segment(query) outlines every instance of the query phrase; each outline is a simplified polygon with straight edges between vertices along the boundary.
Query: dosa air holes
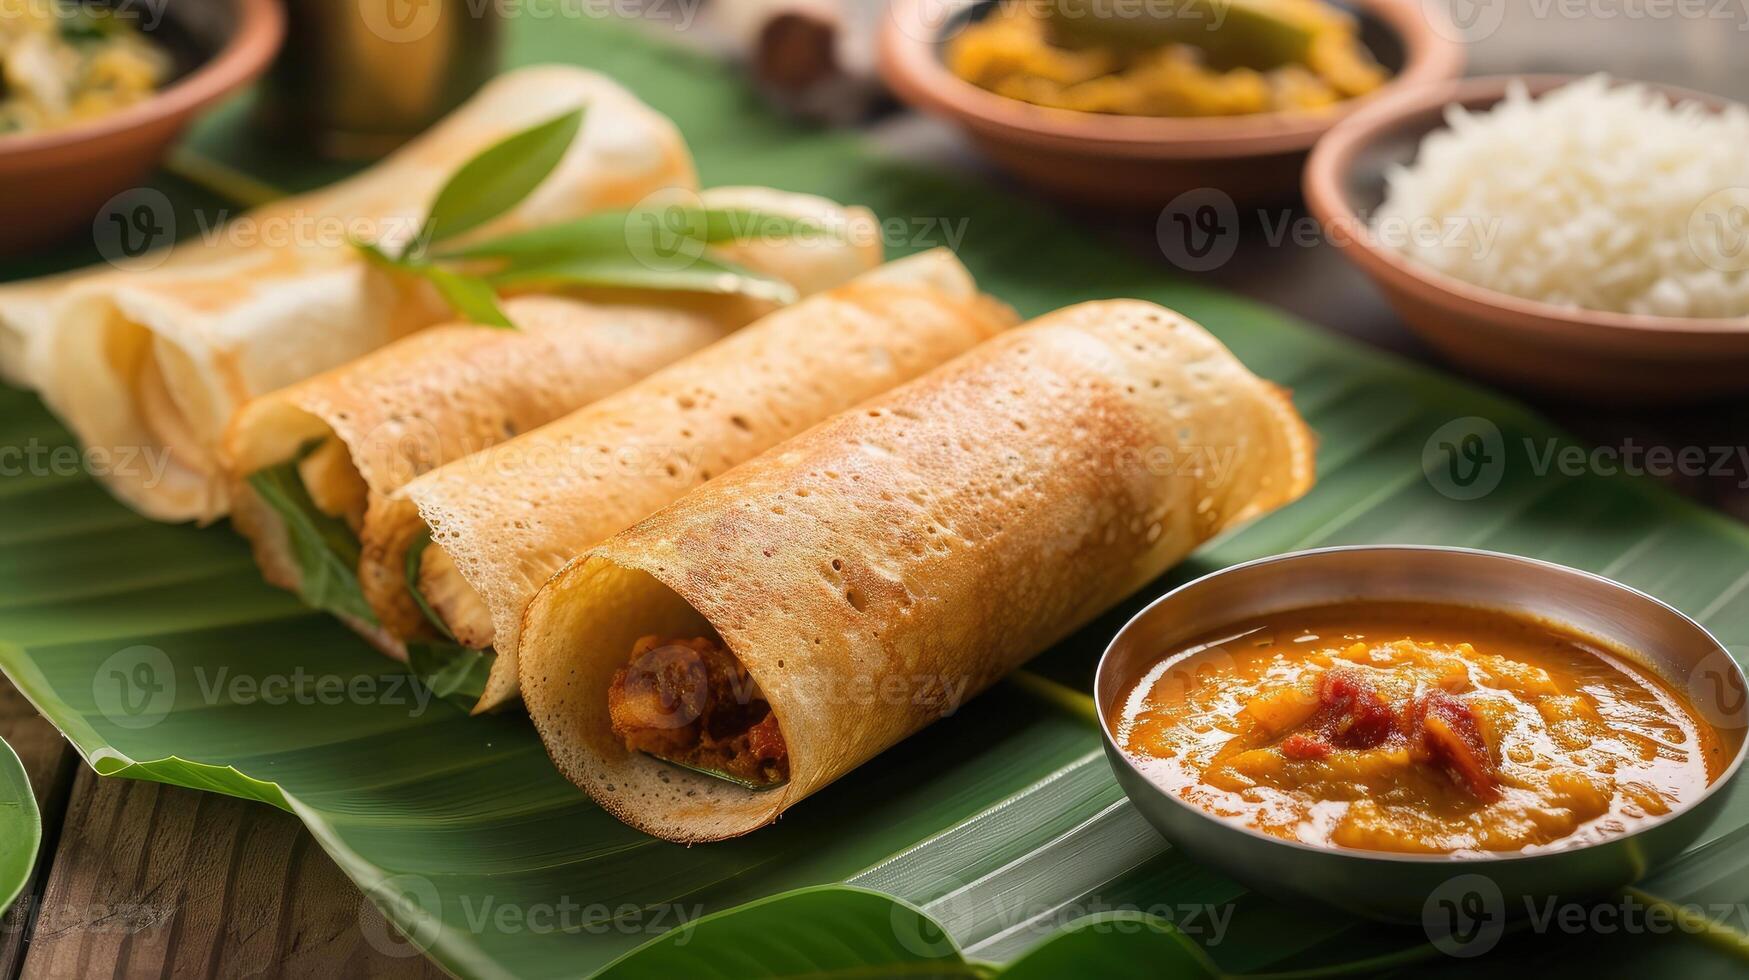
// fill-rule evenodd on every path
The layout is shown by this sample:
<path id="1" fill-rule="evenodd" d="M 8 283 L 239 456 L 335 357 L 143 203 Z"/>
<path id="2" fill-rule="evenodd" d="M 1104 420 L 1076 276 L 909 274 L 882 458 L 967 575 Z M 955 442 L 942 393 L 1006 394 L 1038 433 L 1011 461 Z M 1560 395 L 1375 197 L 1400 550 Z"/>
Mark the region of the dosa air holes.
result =
<path id="1" fill-rule="evenodd" d="M 746 418 L 738 414 L 729 416 L 731 423 L 738 428 L 744 431 L 751 431 L 751 427 Z"/>
<path id="2" fill-rule="evenodd" d="M 846 599 L 853 608 L 859 612 L 866 610 L 866 599 L 862 592 L 854 587 L 846 591 Z"/>

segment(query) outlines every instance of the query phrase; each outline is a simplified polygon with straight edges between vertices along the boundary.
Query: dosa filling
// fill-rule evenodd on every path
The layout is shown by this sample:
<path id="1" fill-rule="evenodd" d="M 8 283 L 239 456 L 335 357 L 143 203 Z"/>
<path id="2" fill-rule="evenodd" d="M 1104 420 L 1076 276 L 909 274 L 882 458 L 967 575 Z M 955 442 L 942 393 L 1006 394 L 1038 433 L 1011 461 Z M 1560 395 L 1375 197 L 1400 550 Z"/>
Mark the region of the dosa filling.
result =
<path id="1" fill-rule="evenodd" d="M 1132 688 L 1124 702 L 1119 744 L 1149 778 L 1189 803 L 1273 835 L 1312 844 L 1420 853 L 1503 852 L 1591 841 L 1624 833 L 1692 799 L 1719 775 L 1728 757 L 1721 737 L 1675 690 L 1628 658 L 1549 624 L 1470 609 L 1401 603 L 1339 605 L 1253 621 L 1170 654 Z"/>
<path id="2" fill-rule="evenodd" d="M 331 436 L 307 441 L 290 460 L 253 472 L 247 479 L 252 490 L 281 518 L 290 554 L 299 571 L 298 593 L 306 605 L 374 624 L 377 620 L 364 598 L 356 576 L 360 552 L 358 533 L 364 518 L 368 492 L 347 451 L 337 438 Z"/>
<path id="3" fill-rule="evenodd" d="M 343 442 L 331 435 L 306 442 L 291 459 L 250 474 L 249 485 L 281 518 L 291 558 L 299 569 L 298 591 L 305 604 L 374 626 L 380 623 L 363 594 L 357 575 L 361 547 L 359 537 L 369 501 L 369 489 Z M 429 635 L 403 637 L 409 669 L 437 694 L 471 704 L 481 695 L 491 666 L 493 632 L 489 612 L 479 594 L 463 579 L 450 557 L 423 533 L 409 547 L 406 574 L 408 591 L 431 625 Z"/>
<path id="4" fill-rule="evenodd" d="M 679 638 L 650 635 L 640 638 L 633 646 L 628 663 L 616 671 L 607 694 L 612 731 L 631 750 L 753 787 L 765 788 L 787 782 L 789 765 L 786 745 L 776 719 L 758 686 L 733 653 L 712 637 Z"/>

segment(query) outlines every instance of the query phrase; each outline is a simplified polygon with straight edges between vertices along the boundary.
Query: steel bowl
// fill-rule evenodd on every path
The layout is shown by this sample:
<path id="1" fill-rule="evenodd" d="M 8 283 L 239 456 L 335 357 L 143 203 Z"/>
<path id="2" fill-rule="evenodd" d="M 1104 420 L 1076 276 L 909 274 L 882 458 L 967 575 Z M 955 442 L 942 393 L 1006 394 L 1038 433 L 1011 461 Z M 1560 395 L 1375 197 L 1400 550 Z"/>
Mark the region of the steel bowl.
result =
<path id="1" fill-rule="evenodd" d="M 1428 925 L 1449 902 L 1481 902 L 1484 910 L 1509 917 L 1550 899 L 1581 900 L 1639 880 L 1694 841 L 1723 804 L 1725 788 L 1742 766 L 1749 720 L 1749 684 L 1730 653 L 1696 621 L 1645 593 L 1591 573 L 1522 557 L 1468 549 L 1409 546 L 1360 546 L 1303 551 L 1239 564 L 1192 581 L 1151 603 L 1120 630 L 1101 659 L 1094 687 L 1106 752 L 1124 792 L 1160 833 L 1192 859 L 1211 865 L 1263 893 L 1339 907 L 1370 918 Z M 1209 632 L 1250 619 L 1319 605 L 1366 600 L 1431 602 L 1512 613 L 1560 624 L 1620 650 L 1688 696 L 1700 718 L 1714 725 L 1732 755 L 1729 765 L 1703 794 L 1631 833 L 1588 844 L 1490 856 L 1415 855 L 1311 845 L 1285 840 L 1210 814 L 1152 783 L 1119 748 L 1114 733 L 1127 689 L 1166 653 Z"/>

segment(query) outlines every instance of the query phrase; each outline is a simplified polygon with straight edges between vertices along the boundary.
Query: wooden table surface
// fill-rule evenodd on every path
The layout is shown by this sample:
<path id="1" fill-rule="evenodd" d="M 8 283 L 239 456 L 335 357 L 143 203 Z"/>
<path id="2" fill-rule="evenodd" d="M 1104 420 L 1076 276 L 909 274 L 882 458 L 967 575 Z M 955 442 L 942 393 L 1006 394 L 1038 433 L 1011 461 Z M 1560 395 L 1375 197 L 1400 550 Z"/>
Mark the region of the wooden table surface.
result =
<path id="1" fill-rule="evenodd" d="M 43 813 L 44 843 L 35 879 L 0 923 L 0 978 L 317 976 L 332 977 L 441 977 L 444 973 L 404 944 L 292 816 L 267 806 L 148 782 L 99 778 L 80 763 L 71 746 L 0 677 L 0 733 L 23 759 Z M 1738 70 L 1749 50 L 1749 34 L 1724 25 L 1584 25 L 1508 21 L 1506 31 L 1472 50 L 1472 67 L 1481 70 L 1584 70 L 1608 63 L 1620 74 L 1749 96 L 1749 75 Z M 1361 278 L 1328 247 L 1269 247 L 1263 224 L 1250 215 L 1235 259 L 1205 281 L 1278 305 L 1320 326 L 1432 364 L 1438 359 L 1412 338 Z M 1583 438 L 1601 445 L 1721 446 L 1742 444 L 1749 429 L 1749 401 L 1653 411 L 1528 400 Z M 914 116 L 897 116 L 871 127 L 881 144 L 903 155 L 984 172 L 953 133 Z M 1676 490 L 1749 521 L 1749 473 L 1673 481 Z M 1081 218 L 1169 265 L 1152 239 L 1152 222 L 1081 214 Z"/>

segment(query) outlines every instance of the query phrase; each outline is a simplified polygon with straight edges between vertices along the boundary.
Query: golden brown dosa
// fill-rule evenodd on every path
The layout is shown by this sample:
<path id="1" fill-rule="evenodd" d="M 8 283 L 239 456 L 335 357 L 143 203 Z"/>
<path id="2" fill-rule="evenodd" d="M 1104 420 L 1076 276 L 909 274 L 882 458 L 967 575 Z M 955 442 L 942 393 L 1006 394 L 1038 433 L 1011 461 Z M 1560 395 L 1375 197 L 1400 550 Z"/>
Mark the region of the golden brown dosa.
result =
<path id="1" fill-rule="evenodd" d="M 939 250 L 893 263 L 766 317 L 727 339 L 615 395 L 518 439 L 453 463 L 409 483 L 396 495 L 408 501 L 385 540 L 366 541 L 366 560 L 398 573 L 409 541 L 428 524 L 433 542 L 423 560 L 452 562 L 456 572 L 490 614 L 483 628 L 465 632 L 491 642 L 497 654 L 480 710 L 499 705 L 516 696 L 516 646 L 524 605 L 548 576 L 572 557 L 699 485 L 823 418 L 932 369 L 1013 323 L 1012 312 L 979 294 L 969 274 L 950 253 Z M 422 621 L 404 589 L 394 605 L 376 611 L 390 629 Z"/>
<path id="2" fill-rule="evenodd" d="M 543 588 L 527 611 L 520 661 L 525 699 L 546 746 L 564 774 L 622 820 L 655 836 L 689 843 L 748 833 L 941 715 L 1159 575 L 1214 533 L 1299 497 L 1313 481 L 1313 438 L 1281 391 L 1254 376 L 1202 327 L 1154 304 L 1122 300 L 1073 306 L 1009 332 L 921 379 L 836 417 L 700 488 L 572 562 Z M 789 781 L 762 793 L 628 752 L 610 729 L 606 691 L 640 635 L 706 636 L 713 630 L 748 670 L 769 702 L 788 746 Z"/>
<path id="3" fill-rule="evenodd" d="M 0 292 L 0 329 L 21 334 L 3 347 L 21 352 L 26 374 L 80 440 L 89 446 L 132 447 L 167 462 L 163 467 L 114 468 L 102 475 L 106 485 L 133 509 L 162 520 L 212 520 L 227 512 L 227 487 L 216 458 L 223 427 L 246 400 L 344 363 L 409 332 L 450 318 L 447 307 L 423 284 L 390 275 L 362 259 L 347 236 L 399 245 L 415 234 L 435 193 L 460 164 L 493 142 L 575 107 L 586 106 L 582 129 L 556 170 L 512 211 L 469 235 L 484 236 L 559 221 L 602 208 L 627 207 L 664 188 L 695 186 L 691 158 L 673 125 L 606 77 L 569 66 L 546 66 L 510 72 L 489 84 L 432 130 L 367 172 L 327 189 L 257 209 L 220 227 L 211 240 L 178 246 L 177 257 L 205 250 L 224 258 L 176 258 L 154 272 L 74 274 L 51 290 L 27 283 Z"/>
<path id="4" fill-rule="evenodd" d="M 425 329 L 348 363 L 251 401 L 240 410 L 225 434 L 222 461 L 231 483 L 233 525 L 252 542 L 257 563 L 270 583 L 296 591 L 302 579 L 281 519 L 245 482 L 250 474 L 289 461 L 312 442 L 338 441 L 340 455 L 320 472 L 332 493 L 308 486 L 317 502 L 347 498 L 334 516 L 346 516 L 362 539 L 376 542 L 387 496 L 421 473 L 523 434 L 631 384 L 776 308 L 770 302 L 730 296 L 642 293 L 632 302 L 524 295 L 503 303 L 517 331 L 456 323 Z M 829 287 L 880 264 L 879 238 L 833 236 L 754 240 L 713 251 L 755 271 L 793 283 L 801 293 Z M 754 208 L 764 215 L 805 218 L 826 229 L 870 228 L 875 218 L 864 208 L 845 208 L 824 199 L 757 188 L 717 188 L 700 195 L 703 206 Z M 390 606 L 393 592 L 405 592 L 403 570 L 369 562 L 359 570 L 365 595 Z M 348 621 L 392 657 L 405 658 L 405 651 L 391 633 L 349 617 Z"/>

